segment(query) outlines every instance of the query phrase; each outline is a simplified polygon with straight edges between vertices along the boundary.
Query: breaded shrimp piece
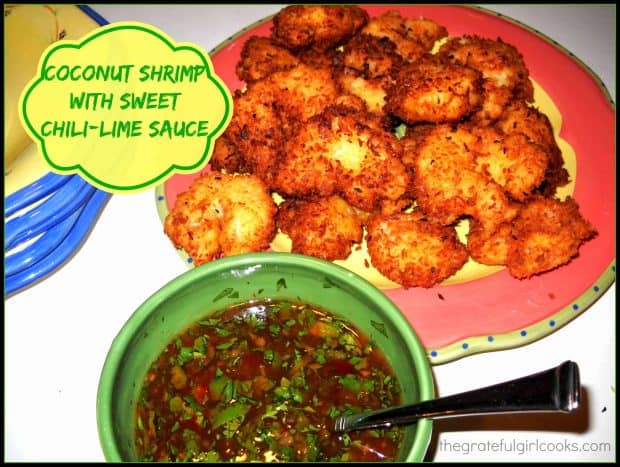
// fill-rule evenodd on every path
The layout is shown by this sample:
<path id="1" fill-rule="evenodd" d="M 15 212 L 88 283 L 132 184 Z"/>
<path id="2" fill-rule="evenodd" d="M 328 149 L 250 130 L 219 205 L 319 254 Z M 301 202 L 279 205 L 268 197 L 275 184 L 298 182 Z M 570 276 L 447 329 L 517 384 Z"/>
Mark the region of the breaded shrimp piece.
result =
<path id="1" fill-rule="evenodd" d="M 563 201 L 553 198 L 536 196 L 521 207 L 518 214 L 511 223 L 502 224 L 497 230 L 490 231 L 477 224 L 473 225 L 468 234 L 468 249 L 475 260 L 487 264 L 506 265 L 514 277 L 524 279 L 551 270 L 568 263 L 578 254 L 580 246 L 586 241 L 594 237 L 597 233 L 593 226 L 580 215 L 578 203 L 570 197 Z"/>
<path id="2" fill-rule="evenodd" d="M 240 59 L 236 67 L 236 73 L 239 78 L 247 83 L 256 81 L 265 77 L 276 71 L 284 70 L 292 68 L 299 64 L 300 60 L 288 50 L 275 44 L 272 39 L 268 37 L 252 36 L 244 43 L 241 53 Z"/>
<path id="3" fill-rule="evenodd" d="M 305 49 L 296 53 L 296 55 L 302 63 L 315 68 L 332 68 L 339 59 L 340 53 L 337 49 L 331 49 L 324 51 L 317 51 L 313 49 Z"/>
<path id="4" fill-rule="evenodd" d="M 385 116 L 386 114 L 384 110 L 386 93 L 385 89 L 389 82 L 389 77 L 366 78 L 351 69 L 346 68 L 341 70 L 336 71 L 334 75 L 336 81 L 344 93 L 347 93 L 358 97 L 365 103 L 369 112 L 379 116 Z"/>
<path id="5" fill-rule="evenodd" d="M 271 179 L 273 166 L 277 161 L 284 143 L 297 126 L 338 99 L 340 92 L 328 69 L 317 69 L 301 64 L 289 70 L 275 72 L 263 79 L 249 84 L 245 93 L 237 93 L 234 100 L 234 113 L 226 133 L 235 146 L 246 167 L 250 172 L 258 175 L 269 184 Z"/>
<path id="6" fill-rule="evenodd" d="M 209 162 L 210 162 L 211 167 L 218 171 L 223 171 L 229 173 L 247 173 L 249 170 L 245 163 L 245 161 L 239 154 L 235 145 L 230 139 L 225 131 L 215 142 L 212 156 Z"/>
<path id="7" fill-rule="evenodd" d="M 474 148 L 476 152 L 476 163 L 478 170 L 489 175 L 491 179 L 503 188 L 514 200 L 523 201 L 528 198 L 535 189 L 541 185 L 545 177 L 548 163 L 548 157 L 546 151 L 539 145 L 530 141 L 524 134 L 503 135 L 491 127 L 480 127 L 470 130 L 478 138 Z"/>
<path id="8" fill-rule="evenodd" d="M 392 85 L 387 88 L 385 109 L 409 124 L 424 122 L 440 123 L 459 121 L 476 110 L 482 102 L 481 73 L 469 67 L 454 63 L 436 56 L 426 55 L 415 63 L 402 67 L 396 76 Z"/>
<path id="9" fill-rule="evenodd" d="M 469 257 L 465 246 L 458 239 L 454 228 L 436 224 L 427 219 L 421 211 L 416 210 L 411 213 L 400 213 L 386 216 L 380 215 L 372 217 L 367 226 L 368 231 L 367 240 L 368 250 L 372 265 L 385 276 L 406 288 L 415 287 L 429 288 L 441 282 L 455 273 L 465 264 Z"/>
<path id="10" fill-rule="evenodd" d="M 464 127 L 454 127 L 444 124 L 435 127 L 424 136 L 417 146 L 417 150 L 413 157 L 413 192 L 418 205 L 432 221 L 445 225 L 450 225 L 464 216 L 472 216 L 481 222 L 487 228 L 493 229 L 503 222 L 509 221 L 516 215 L 517 209 L 513 202 L 508 199 L 502 187 L 492 180 L 490 176 L 478 170 L 474 148 L 477 141 L 476 137 Z"/>
<path id="11" fill-rule="evenodd" d="M 480 126 L 487 126 L 493 124 L 504 112 L 506 108 L 514 98 L 513 91 L 507 87 L 498 86 L 492 81 L 488 79 L 483 79 L 482 84 L 482 103 L 478 111 L 471 116 L 471 120 Z"/>
<path id="12" fill-rule="evenodd" d="M 180 194 L 164 222 L 164 230 L 177 248 L 182 248 L 192 259 L 195 265 L 206 263 L 220 257 L 259 251 L 267 249 L 275 234 L 275 222 L 276 206 L 267 188 L 259 178 L 253 175 L 234 175 L 211 171 L 194 181 L 188 191 Z"/>
<path id="13" fill-rule="evenodd" d="M 347 202 L 360 209 L 367 211 L 392 209 L 394 203 L 399 204 L 403 202 L 410 204 L 410 195 L 411 175 L 400 160 L 399 152 L 395 151 L 390 141 L 391 135 L 385 132 L 380 133 L 375 130 L 367 142 L 362 135 L 362 142 L 367 145 L 369 150 L 360 165 L 358 170 L 354 169 L 345 172 L 345 176 L 341 181 L 340 193 Z"/>
<path id="14" fill-rule="evenodd" d="M 513 98 L 524 99 L 528 101 L 533 101 L 533 86 L 529 77 L 529 73 L 522 56 L 515 47 L 502 41 L 467 35 L 449 39 L 439 50 L 438 55 L 457 63 L 471 67 L 481 72 L 485 81 L 483 85 L 484 91 L 484 103 L 482 109 L 476 114 L 476 118 L 482 123 L 486 124 L 500 117 L 503 110 Z"/>
<path id="15" fill-rule="evenodd" d="M 435 128 L 435 124 L 425 123 L 407 126 L 405 134 L 400 140 L 403 150 L 402 161 L 407 168 L 413 169 L 415 157 L 420 144 L 428 134 L 430 132 Z"/>
<path id="16" fill-rule="evenodd" d="M 365 102 L 359 97 L 353 94 L 345 93 L 341 93 L 336 99 L 333 105 L 338 106 L 349 108 L 358 112 L 365 115 L 368 110 Z"/>
<path id="17" fill-rule="evenodd" d="M 234 112 L 231 120 L 225 132 L 235 149 L 239 159 L 236 167 L 257 175 L 267 181 L 271 178 L 271 168 L 278 157 L 279 151 L 285 138 L 281 112 L 275 105 L 276 99 L 276 93 L 272 85 L 261 80 L 252 84 L 245 93 L 237 92 L 234 97 Z M 219 153 L 216 160 L 224 162 Z M 229 150 L 230 146 L 226 148 L 222 147 L 222 150 Z"/>
<path id="18" fill-rule="evenodd" d="M 339 196 L 334 195 L 326 198 L 311 198 L 300 200 L 288 200 L 279 206 L 276 218 L 276 224 L 279 229 L 290 237 L 292 241 L 292 252 L 316 257 L 331 261 L 339 259 L 346 259 L 350 254 L 352 245 L 361 242 L 363 237 L 362 220 L 362 215 Z"/>
<path id="19" fill-rule="evenodd" d="M 563 201 L 553 198 L 545 198 L 541 196 L 526 204 L 515 219 L 511 232 L 518 244 L 508 259 L 507 266 L 514 277 L 522 279 L 545 272 L 565 264 L 578 255 L 579 247 L 586 241 L 594 237 L 597 233 L 593 226 L 580 215 L 578 203 L 570 197 Z"/>
<path id="20" fill-rule="evenodd" d="M 529 77 L 529 72 L 519 51 L 513 46 L 498 39 L 494 40 L 475 36 L 468 35 L 449 39 L 439 50 L 439 54 L 461 64 L 469 66 L 482 72 L 484 78 L 491 80 L 497 87 L 505 87 L 514 91 L 515 96 L 529 101 L 533 100 L 533 87 Z"/>
<path id="21" fill-rule="evenodd" d="M 364 34 L 367 34 L 381 39 L 384 38 L 389 40 L 395 44 L 397 54 L 404 58 L 407 62 L 412 62 L 418 59 L 427 52 L 431 50 L 435 41 L 447 36 L 447 32 L 446 28 L 429 19 L 415 19 L 402 17 L 398 11 L 389 11 L 381 15 L 371 18 L 367 25 L 360 31 Z"/>
<path id="22" fill-rule="evenodd" d="M 553 147 L 557 147 L 553 129 L 549 118 L 535 107 L 530 105 L 523 100 L 514 100 L 507 107 L 501 117 L 496 123 L 495 127 L 506 134 L 513 134 L 518 133 L 526 135 L 529 139 L 548 149 Z"/>
<path id="23" fill-rule="evenodd" d="M 506 265 L 509 257 L 513 254 L 513 250 L 517 247 L 517 244 L 511 236 L 512 223 L 507 223 L 500 224 L 495 230 L 485 230 L 481 223 L 472 218 L 469 223 L 469 230 L 467 234 L 467 248 L 470 255 L 476 262 L 487 265 Z"/>
<path id="24" fill-rule="evenodd" d="M 267 88 L 271 89 L 275 96 L 274 104 L 282 115 L 281 124 L 286 135 L 290 134 L 296 125 L 323 111 L 327 106 L 335 103 L 340 96 L 339 88 L 332 76 L 332 70 L 328 68 L 320 68 L 312 67 L 302 63 L 296 67 L 289 70 L 274 73 L 261 82 Z"/>
<path id="25" fill-rule="evenodd" d="M 369 21 L 366 11 L 356 6 L 326 5 L 294 5 L 285 7 L 276 14 L 273 19 L 272 37 L 276 42 L 293 51 L 310 48 L 321 52 L 338 46 L 344 43 Z"/>
<path id="26" fill-rule="evenodd" d="M 407 26 L 408 34 L 412 34 L 427 50 L 431 50 L 434 46 L 435 42 L 448 36 L 448 32 L 445 27 L 430 19 L 419 17 L 421 18 L 407 19 L 405 21 L 405 25 Z"/>
<path id="27" fill-rule="evenodd" d="M 385 215 L 390 215 L 402 212 L 414 206 L 415 202 L 411 194 L 407 192 L 404 196 L 396 200 L 385 199 L 381 201 L 380 209 L 375 212 Z"/>
<path id="28" fill-rule="evenodd" d="M 277 167 L 273 186 L 281 195 L 295 197 L 341 195 L 349 204 L 366 211 L 378 209 L 384 199 L 395 201 L 405 194 L 410 183 L 410 175 L 400 160 L 402 148 L 395 136 L 381 128 L 380 123 L 369 114 L 361 114 L 357 110 L 341 106 L 330 106 L 323 112 L 308 120 L 285 144 L 282 158 Z"/>
<path id="29" fill-rule="evenodd" d="M 561 151 L 555 139 L 553 129 L 548 117 L 536 108 L 527 104 L 524 100 L 515 100 L 506 107 L 495 127 L 506 134 L 523 134 L 531 140 L 544 148 L 548 156 L 548 164 L 545 179 L 539 191 L 546 196 L 552 196 L 558 187 L 566 185 L 569 180 L 569 175 L 564 166 L 564 162 Z"/>
<path id="30" fill-rule="evenodd" d="M 346 67 L 354 70 L 362 76 L 369 79 L 389 75 L 403 64 L 403 58 L 396 53 L 396 46 L 392 41 L 385 37 L 378 37 L 367 34 L 358 34 L 351 39 L 348 43 L 344 45 L 342 55 L 342 64 Z"/>

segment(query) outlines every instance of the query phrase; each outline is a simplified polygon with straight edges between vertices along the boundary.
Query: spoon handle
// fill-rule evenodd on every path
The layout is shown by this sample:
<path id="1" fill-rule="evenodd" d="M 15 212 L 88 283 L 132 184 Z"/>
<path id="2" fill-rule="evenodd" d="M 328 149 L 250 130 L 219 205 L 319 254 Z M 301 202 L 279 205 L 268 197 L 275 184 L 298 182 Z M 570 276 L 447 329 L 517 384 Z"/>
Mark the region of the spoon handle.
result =
<path id="1" fill-rule="evenodd" d="M 547 370 L 513 380 L 482 388 L 415 404 L 338 417 L 335 422 L 334 432 L 338 433 L 355 430 L 410 424 L 421 418 L 443 418 L 459 416 L 514 412 L 559 412 L 570 413 L 579 406 L 581 390 L 578 365 L 571 361 L 566 361 L 558 366 Z"/>

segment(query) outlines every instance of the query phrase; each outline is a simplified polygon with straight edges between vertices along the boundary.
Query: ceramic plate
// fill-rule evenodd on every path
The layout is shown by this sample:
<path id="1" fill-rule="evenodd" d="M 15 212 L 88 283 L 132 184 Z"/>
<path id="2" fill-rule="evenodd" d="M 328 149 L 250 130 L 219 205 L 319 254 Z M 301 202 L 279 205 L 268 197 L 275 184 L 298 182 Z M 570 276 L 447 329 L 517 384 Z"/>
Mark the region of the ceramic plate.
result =
<path id="1" fill-rule="evenodd" d="M 527 280 L 516 280 L 505 269 L 484 267 L 471 262 L 459 273 L 441 285 L 428 289 L 399 287 L 363 265 L 364 250 L 345 264 L 380 287 L 400 308 L 414 327 L 426 349 L 431 363 L 438 364 L 476 353 L 526 345 L 553 332 L 586 310 L 615 281 L 615 212 L 614 111 L 608 94 L 598 78 L 577 58 L 541 33 L 508 18 L 477 8 L 457 6 L 365 6 L 371 17 L 396 8 L 405 17 L 426 17 L 444 25 L 452 36 L 471 34 L 489 38 L 499 38 L 515 46 L 523 56 L 535 86 L 535 100 L 539 108 L 550 117 L 572 181 L 559 195 L 572 195 L 579 204 L 582 215 L 597 228 L 598 236 L 581 247 L 579 256 L 567 265 Z M 232 91 L 244 87 L 234 73 L 243 43 L 252 35 L 269 35 L 272 22 L 268 19 L 247 27 L 210 52 L 215 69 Z M 156 190 L 156 202 L 162 222 L 176 198 L 199 174 L 174 176 Z M 273 250 L 286 249 L 286 241 L 279 237 L 272 244 Z M 182 257 L 191 265 L 191 260 L 181 252 Z"/>
<path id="2" fill-rule="evenodd" d="M 22 90 L 34 75 L 40 56 L 48 45 L 61 38 L 71 40 L 76 40 L 106 21 L 98 15 L 95 17 L 91 16 L 92 11 L 87 7 L 78 7 L 74 5 L 5 5 L 5 21 L 11 21 L 10 14 L 19 17 L 11 27 L 5 28 L 5 37 L 14 53 L 9 56 L 15 60 L 7 59 L 7 68 L 5 72 L 5 103 L 6 107 L 4 124 L 5 134 L 5 162 L 4 167 L 5 197 L 30 184 L 46 174 L 50 169 L 44 158 L 39 155 L 37 147 L 23 129 L 19 119 L 17 103 Z M 35 29 L 30 31 L 27 26 Z"/>

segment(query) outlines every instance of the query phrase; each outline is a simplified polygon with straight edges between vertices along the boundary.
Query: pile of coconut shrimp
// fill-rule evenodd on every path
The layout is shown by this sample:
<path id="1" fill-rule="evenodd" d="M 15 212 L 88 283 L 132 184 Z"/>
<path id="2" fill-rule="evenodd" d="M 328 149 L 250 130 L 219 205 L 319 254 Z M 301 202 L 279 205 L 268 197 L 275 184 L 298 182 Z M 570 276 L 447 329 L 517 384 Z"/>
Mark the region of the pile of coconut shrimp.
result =
<path id="1" fill-rule="evenodd" d="M 594 227 L 582 216 L 574 198 L 557 199 L 555 193 L 570 181 L 548 117 L 533 106 L 533 86 L 523 58 L 515 47 L 498 39 L 473 36 L 449 37 L 447 29 L 429 18 L 406 18 L 394 10 L 373 18 L 357 6 L 288 6 L 275 15 L 270 36 L 253 36 L 245 42 L 235 71 L 246 86 L 234 94 L 234 115 L 223 136 L 217 140 L 209 172 L 197 179 L 177 200 L 166 219 L 164 229 L 176 247 L 184 250 L 198 266 L 224 256 L 267 250 L 278 231 L 291 239 L 291 251 L 332 261 L 346 258 L 365 239 L 371 264 L 381 274 L 405 288 L 435 286 L 456 273 L 470 258 L 484 265 L 504 265 L 516 279 L 524 279 L 562 266 L 578 255 L 581 244 L 597 235 Z M 454 227 L 465 220 L 470 224 L 465 242 L 459 239 Z"/>

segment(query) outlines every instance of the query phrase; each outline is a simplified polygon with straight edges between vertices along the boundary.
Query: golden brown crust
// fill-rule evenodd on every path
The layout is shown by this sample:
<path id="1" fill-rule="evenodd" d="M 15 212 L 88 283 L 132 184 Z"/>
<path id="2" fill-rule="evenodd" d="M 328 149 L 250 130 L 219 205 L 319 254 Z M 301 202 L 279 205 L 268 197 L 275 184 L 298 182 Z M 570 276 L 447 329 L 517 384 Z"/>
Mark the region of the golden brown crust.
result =
<path id="1" fill-rule="evenodd" d="M 192 259 L 196 266 L 224 256 L 260 251 L 267 249 L 275 234 L 275 222 L 276 206 L 268 190 L 260 178 L 253 175 L 234 175 L 211 171 L 194 181 L 188 190 L 179 195 L 174 206 L 165 219 L 164 230 L 177 248 L 182 248 Z"/>
<path id="2" fill-rule="evenodd" d="M 425 123 L 409 126 L 407 127 L 403 136 L 400 141 L 403 148 L 403 155 L 401 160 L 407 168 L 413 170 L 415 158 L 420 144 L 424 141 L 425 137 L 435 128 L 435 124 Z"/>
<path id="3" fill-rule="evenodd" d="M 409 174 L 400 160 L 401 146 L 392 134 L 380 129 L 380 125 L 370 114 L 360 114 L 357 110 L 341 106 L 330 106 L 323 112 L 308 120 L 285 144 L 284 151 L 286 157 L 279 161 L 273 186 L 281 195 L 295 197 L 341 195 L 346 201 L 356 207 L 366 211 L 372 211 L 379 208 L 382 200 L 397 200 L 405 194 L 410 181 Z"/>
<path id="4" fill-rule="evenodd" d="M 496 120 L 502 116 L 506 108 L 514 98 L 514 94 L 512 90 L 507 87 L 497 86 L 492 80 L 484 79 L 482 83 L 482 104 L 479 110 L 471 116 L 471 120 L 479 126 L 485 126 L 492 125 Z"/>
<path id="5" fill-rule="evenodd" d="M 561 201 L 554 198 L 538 197 L 527 204 L 519 213 L 511 230 L 511 234 L 519 245 L 511 251 L 507 264 L 508 268 L 513 276 L 521 279 L 545 272 L 565 264 L 578 255 L 579 248 L 583 242 L 592 238 L 596 235 L 596 231 L 590 223 L 581 216 L 578 204 L 571 198 Z"/>
<path id="6" fill-rule="evenodd" d="M 532 142 L 524 134 L 517 134 L 503 135 L 491 127 L 484 128 L 474 128 L 470 131 L 477 139 L 474 148 L 476 152 L 476 164 L 479 171 L 489 175 L 492 180 L 504 189 L 511 198 L 518 201 L 524 201 L 531 195 L 534 190 L 540 186 L 544 179 L 548 163 L 548 156 L 542 147 Z"/>
<path id="7" fill-rule="evenodd" d="M 237 165 L 244 168 L 267 181 L 271 176 L 271 168 L 274 162 L 278 157 L 279 149 L 285 137 L 281 114 L 274 104 L 276 100 L 276 91 L 262 80 L 255 83 L 244 93 L 237 93 L 234 98 L 234 112 L 226 133 L 232 142 L 241 161 Z M 217 160 L 221 160 L 219 154 Z"/>
<path id="8" fill-rule="evenodd" d="M 484 78 L 490 80 L 497 86 L 514 90 L 515 96 L 528 100 L 533 100 L 533 90 L 529 76 L 529 72 L 519 51 L 513 46 L 500 39 L 496 40 L 470 35 L 451 38 L 439 49 L 439 54 L 453 61 L 469 66 L 482 72 Z"/>
<path id="9" fill-rule="evenodd" d="M 338 98 L 340 94 L 336 83 L 333 79 L 331 70 L 327 68 L 316 68 L 301 64 L 290 70 L 275 73 L 265 80 L 265 84 L 277 92 L 275 104 L 283 115 L 282 124 L 286 130 L 294 128 L 296 124 L 304 122 L 311 117 L 320 113 L 329 105 L 333 104 Z"/>
<path id="10" fill-rule="evenodd" d="M 386 99 L 386 111 L 397 116 L 409 124 L 414 124 L 423 122 L 440 123 L 460 121 L 478 108 L 482 101 L 481 74 L 474 69 L 442 59 L 437 56 L 427 55 L 416 62 L 401 68 L 395 78 L 393 83 L 387 88 Z"/>
<path id="11" fill-rule="evenodd" d="M 230 173 L 247 173 L 249 170 L 244 159 L 240 155 L 235 145 L 228 136 L 226 130 L 215 142 L 212 156 L 209 162 L 212 168 L 218 171 Z"/>
<path id="12" fill-rule="evenodd" d="M 284 70 L 292 68 L 299 64 L 300 60 L 288 50 L 275 44 L 271 38 L 266 37 L 252 36 L 244 44 L 241 53 L 240 59 L 236 67 L 236 73 L 240 80 L 250 83 L 266 77 L 276 71 Z"/>
<path id="13" fill-rule="evenodd" d="M 273 168 L 278 161 L 284 143 L 295 130 L 296 126 L 318 113 L 338 98 L 339 92 L 330 70 L 310 67 L 303 63 L 288 70 L 275 72 L 263 79 L 249 84 L 245 93 L 237 93 L 234 102 L 234 113 L 226 133 L 235 146 L 246 167 L 250 172 L 258 175 L 270 186 Z"/>
<path id="14" fill-rule="evenodd" d="M 569 175 L 564 166 L 564 162 L 561 151 L 556 142 L 553 129 L 548 117 L 542 113 L 536 108 L 527 104 L 524 100 L 514 100 L 507 107 L 495 125 L 498 129 L 506 134 L 522 134 L 545 149 L 548 157 L 548 165 L 544 182 L 539 191 L 546 196 L 553 196 L 557 188 L 566 185 L 569 181 Z"/>
<path id="15" fill-rule="evenodd" d="M 580 246 L 597 234 L 592 225 L 580 215 L 578 204 L 571 197 L 563 201 L 553 198 L 536 196 L 522 206 L 514 220 L 510 223 L 502 224 L 497 230 L 487 230 L 477 223 L 473 223 L 468 234 L 468 250 L 474 259 L 484 264 L 506 265 L 513 276 L 521 280 L 556 268 L 565 264 L 578 255 Z"/>
<path id="16" fill-rule="evenodd" d="M 312 49 L 298 51 L 297 56 L 302 63 L 315 68 L 333 68 L 339 59 L 340 53 L 337 49 L 332 49 L 324 51 L 319 51 Z"/>
<path id="17" fill-rule="evenodd" d="M 400 213 L 386 216 L 381 214 L 370 219 L 368 227 L 367 245 L 372 264 L 385 276 L 406 288 L 413 287 L 423 287 L 428 288 L 440 283 L 458 271 L 468 259 L 467 248 L 457 239 L 455 229 L 430 222 L 419 210 L 412 213 Z"/>
<path id="18" fill-rule="evenodd" d="M 292 5 L 284 8 L 273 17 L 272 37 L 279 44 L 291 50 L 296 51 L 310 48 L 321 52 L 338 46 L 345 42 L 367 23 L 368 17 L 366 11 L 356 6 L 324 5 Z"/>
<path id="19" fill-rule="evenodd" d="M 517 247 L 511 236 L 511 223 L 504 223 L 500 225 L 494 230 L 486 230 L 479 221 L 472 219 L 469 223 L 469 231 L 467 235 L 467 249 L 472 258 L 479 263 L 487 265 L 506 265 L 509 257 L 513 254 L 513 250 Z"/>
<path id="20" fill-rule="evenodd" d="M 429 19 L 423 19 L 403 18 L 398 11 L 390 11 L 371 19 L 361 32 L 382 39 L 386 39 L 395 44 L 395 52 L 408 62 L 413 62 L 418 59 L 431 50 L 435 41 L 447 36 L 447 32 L 446 28 Z"/>
<path id="21" fill-rule="evenodd" d="M 379 116 L 385 116 L 386 114 L 384 109 L 385 105 L 386 89 L 389 79 L 388 77 L 366 78 L 354 71 L 346 68 L 335 71 L 334 76 L 336 81 L 344 93 L 356 96 L 364 102 L 369 112 Z"/>
<path id="22" fill-rule="evenodd" d="M 276 219 L 277 227 L 292 239 L 292 252 L 316 257 L 331 261 L 339 259 L 346 259 L 350 254 L 352 245 L 361 242 L 363 234 L 361 213 L 338 196 L 332 196 L 325 198 L 311 198 L 300 200 L 289 200 L 280 205 Z"/>
<path id="23" fill-rule="evenodd" d="M 488 124 L 498 118 L 509 103 L 514 98 L 523 99 L 527 101 L 533 101 L 533 85 L 529 78 L 529 73 L 522 56 L 515 47 L 498 39 L 494 40 L 471 35 L 451 38 L 440 48 L 438 55 L 459 64 L 468 66 L 481 72 L 483 76 L 484 100 L 482 109 L 474 116 L 480 124 Z"/>
<path id="24" fill-rule="evenodd" d="M 509 199 L 502 188 L 487 174 L 478 170 L 474 147 L 477 143 L 477 138 L 463 126 L 454 128 L 445 124 L 437 126 L 427 133 L 418 145 L 413 160 L 413 190 L 417 203 L 430 219 L 444 225 L 452 224 L 464 216 L 471 216 L 482 222 L 485 228 L 493 228 L 503 222 L 510 221 L 516 214 L 516 207 Z"/>
<path id="25" fill-rule="evenodd" d="M 358 34 L 343 47 L 342 60 L 342 64 L 346 67 L 352 69 L 365 78 L 375 78 L 389 75 L 403 64 L 403 58 L 396 53 L 396 45 L 386 37 L 378 37 L 367 34 Z"/>

